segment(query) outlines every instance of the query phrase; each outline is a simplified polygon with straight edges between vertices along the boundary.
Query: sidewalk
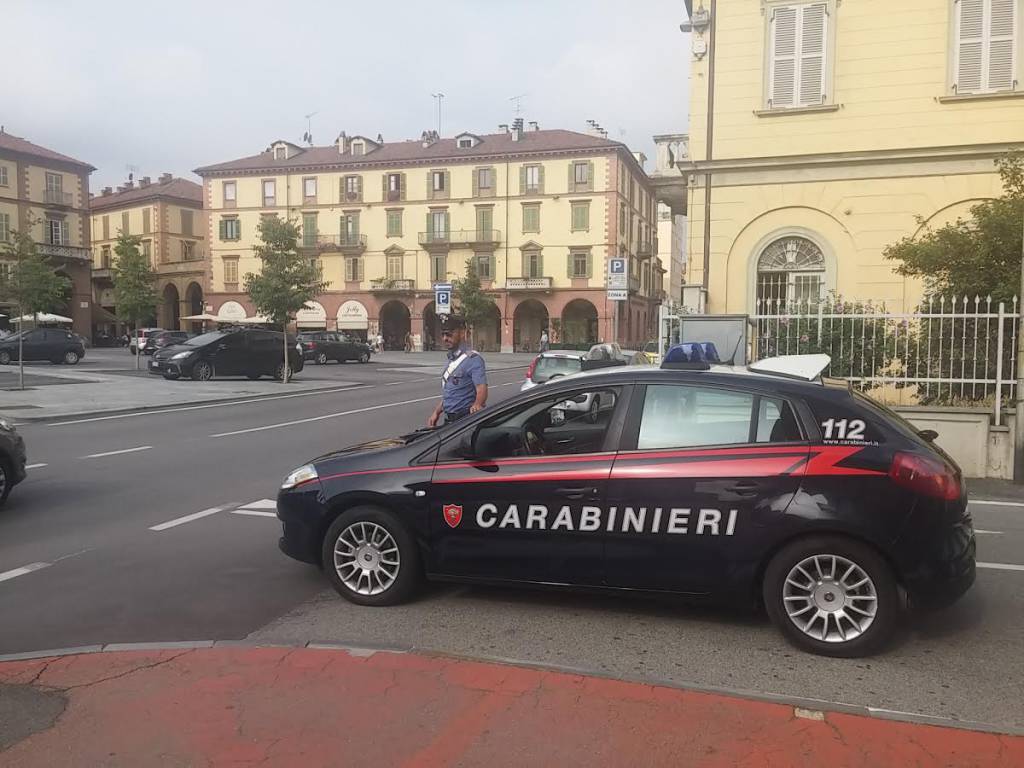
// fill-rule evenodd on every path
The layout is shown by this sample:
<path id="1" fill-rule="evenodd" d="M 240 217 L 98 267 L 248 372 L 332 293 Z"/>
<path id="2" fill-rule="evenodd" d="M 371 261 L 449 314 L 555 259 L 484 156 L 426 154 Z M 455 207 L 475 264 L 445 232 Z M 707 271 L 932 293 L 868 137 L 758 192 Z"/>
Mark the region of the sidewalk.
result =
<path id="1" fill-rule="evenodd" d="M 425 655 L 355 650 L 226 646 L 120 650 L 0 663 L 0 763 L 7 767 L 205 765 L 218 766 L 344 766 L 362 764 L 385 766 L 722 766 L 1024 766 L 1024 738 L 880 719 L 863 715 L 799 710 L 789 705 L 549 671 Z"/>

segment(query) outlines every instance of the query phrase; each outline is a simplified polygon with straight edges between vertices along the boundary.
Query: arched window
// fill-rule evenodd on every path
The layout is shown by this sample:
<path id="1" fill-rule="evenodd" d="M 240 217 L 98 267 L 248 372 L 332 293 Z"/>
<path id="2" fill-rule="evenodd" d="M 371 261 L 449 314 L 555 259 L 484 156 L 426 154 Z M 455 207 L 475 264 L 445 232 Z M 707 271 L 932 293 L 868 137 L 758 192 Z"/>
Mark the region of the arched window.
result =
<path id="1" fill-rule="evenodd" d="M 810 240 L 799 236 L 787 236 L 774 241 L 762 251 L 757 264 L 757 300 L 761 313 L 769 307 L 783 309 L 792 303 L 815 304 L 823 298 L 825 271 L 825 261 L 821 249 Z"/>

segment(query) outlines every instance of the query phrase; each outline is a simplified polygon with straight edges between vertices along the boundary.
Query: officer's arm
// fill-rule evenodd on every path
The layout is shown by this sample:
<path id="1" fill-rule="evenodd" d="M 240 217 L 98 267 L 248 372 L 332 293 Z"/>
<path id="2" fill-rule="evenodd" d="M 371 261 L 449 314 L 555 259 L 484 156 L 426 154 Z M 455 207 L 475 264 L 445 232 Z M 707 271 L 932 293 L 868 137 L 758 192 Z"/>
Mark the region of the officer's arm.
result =
<path id="1" fill-rule="evenodd" d="M 443 399 L 440 400 L 428 419 L 427 424 L 428 427 L 436 427 L 443 412 Z"/>
<path id="2" fill-rule="evenodd" d="M 486 368 L 482 358 L 477 358 L 480 364 L 474 368 L 471 373 L 471 377 L 472 381 L 475 386 L 475 400 L 470 409 L 470 413 L 475 413 L 483 409 L 486 404 L 488 393 L 488 387 L 486 377 Z"/>

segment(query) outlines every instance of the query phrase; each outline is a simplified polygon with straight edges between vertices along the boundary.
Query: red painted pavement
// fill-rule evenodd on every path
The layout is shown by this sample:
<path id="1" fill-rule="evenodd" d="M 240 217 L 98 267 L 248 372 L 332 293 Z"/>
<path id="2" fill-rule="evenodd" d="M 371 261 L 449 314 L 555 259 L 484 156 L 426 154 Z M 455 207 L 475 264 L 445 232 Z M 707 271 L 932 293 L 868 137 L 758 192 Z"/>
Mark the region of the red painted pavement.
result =
<path id="1" fill-rule="evenodd" d="M 68 707 L 51 729 L 35 734 L 0 753 L 2 768 L 81 766 L 352 766 L 697 766 L 710 768 L 740 766 L 1024 766 L 1024 738 L 889 721 L 844 714 L 828 714 L 823 721 L 797 718 L 791 706 L 647 685 L 441 657 L 379 652 L 367 657 L 334 650 L 226 647 L 209 649 L 101 653 L 0 664 L 0 683 L 36 685 L 64 691 Z"/>

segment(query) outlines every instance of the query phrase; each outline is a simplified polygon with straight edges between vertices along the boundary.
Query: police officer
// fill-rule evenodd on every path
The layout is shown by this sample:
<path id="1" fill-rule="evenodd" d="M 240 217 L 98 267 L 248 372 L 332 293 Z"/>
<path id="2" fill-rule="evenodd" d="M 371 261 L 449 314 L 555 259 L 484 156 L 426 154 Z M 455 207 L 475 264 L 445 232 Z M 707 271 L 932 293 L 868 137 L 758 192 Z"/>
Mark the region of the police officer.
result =
<path id="1" fill-rule="evenodd" d="M 442 386 L 442 398 L 426 422 L 429 427 L 437 427 L 443 414 L 446 423 L 451 423 L 484 408 L 488 394 L 485 363 L 482 357 L 467 344 L 466 337 L 466 323 L 463 317 L 451 314 L 442 320 L 442 341 L 448 347 L 447 362 L 441 378 Z"/>

